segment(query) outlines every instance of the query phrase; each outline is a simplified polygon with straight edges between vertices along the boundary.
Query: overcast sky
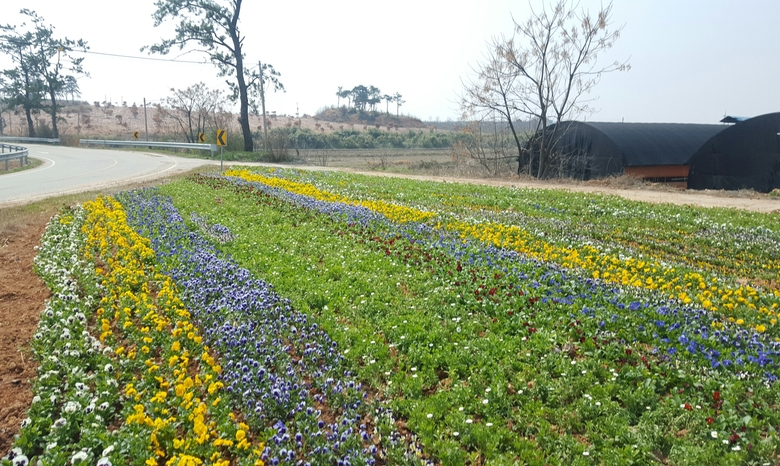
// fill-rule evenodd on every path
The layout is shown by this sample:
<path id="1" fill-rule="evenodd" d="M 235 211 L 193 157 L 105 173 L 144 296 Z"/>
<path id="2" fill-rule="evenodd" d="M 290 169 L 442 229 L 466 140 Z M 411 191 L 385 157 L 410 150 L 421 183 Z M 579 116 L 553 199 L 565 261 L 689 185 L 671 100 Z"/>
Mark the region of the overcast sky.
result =
<path id="1" fill-rule="evenodd" d="M 313 114 L 323 106 L 336 105 L 337 87 L 351 88 L 357 84 L 374 85 L 389 95 L 399 91 L 407 102 L 400 111 L 425 119 L 458 119 L 457 95 L 486 50 L 492 36 L 512 35 L 512 18 L 525 19 L 530 9 L 526 1 L 488 0 L 477 2 L 433 0 L 395 0 L 389 3 L 360 0 L 332 0 L 263 1 L 246 0 L 242 9 L 240 28 L 246 37 L 245 48 L 248 63 L 269 62 L 281 73 L 286 93 L 268 94 L 267 108 L 281 114 Z M 597 121 L 715 123 L 725 114 L 749 117 L 780 110 L 780 43 L 777 32 L 780 21 L 780 1 L 692 0 L 616 0 L 613 10 L 614 25 L 625 25 L 617 45 L 601 58 L 605 62 L 630 59 L 631 71 L 606 75 L 594 91 L 599 112 L 587 119 Z M 87 40 L 93 52 L 145 57 L 138 49 L 172 35 L 173 23 L 153 28 L 154 0 L 115 1 L 111 0 L 24 0 L 24 5 L 55 26 L 57 35 Z M 87 54 L 83 65 L 91 76 L 79 80 L 85 101 L 137 102 L 162 100 L 172 88 L 182 89 L 201 81 L 213 88 L 228 89 L 212 65 L 163 62 Z M 2 23 L 19 24 L 22 16 L 10 13 L 16 1 L 5 4 Z M 580 6 L 597 11 L 602 1 L 582 0 Z M 191 53 L 179 59 L 200 60 L 199 55 Z M 0 67 L 10 67 L 8 60 L 0 55 Z"/>

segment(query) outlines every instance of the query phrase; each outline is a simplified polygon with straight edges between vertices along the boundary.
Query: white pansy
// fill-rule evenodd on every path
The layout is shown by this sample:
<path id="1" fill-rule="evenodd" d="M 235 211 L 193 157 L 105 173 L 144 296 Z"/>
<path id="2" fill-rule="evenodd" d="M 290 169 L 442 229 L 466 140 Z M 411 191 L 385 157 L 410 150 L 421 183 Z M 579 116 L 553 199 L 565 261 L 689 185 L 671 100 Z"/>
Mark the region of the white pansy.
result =
<path id="1" fill-rule="evenodd" d="M 76 412 L 76 411 L 81 409 L 81 405 L 79 403 L 72 401 L 68 401 L 65 405 L 63 409 L 66 413 L 71 413 Z"/>
<path id="2" fill-rule="evenodd" d="M 76 464 L 84 461 L 87 459 L 88 455 L 87 453 L 83 451 L 79 451 L 71 457 L 71 464 Z"/>

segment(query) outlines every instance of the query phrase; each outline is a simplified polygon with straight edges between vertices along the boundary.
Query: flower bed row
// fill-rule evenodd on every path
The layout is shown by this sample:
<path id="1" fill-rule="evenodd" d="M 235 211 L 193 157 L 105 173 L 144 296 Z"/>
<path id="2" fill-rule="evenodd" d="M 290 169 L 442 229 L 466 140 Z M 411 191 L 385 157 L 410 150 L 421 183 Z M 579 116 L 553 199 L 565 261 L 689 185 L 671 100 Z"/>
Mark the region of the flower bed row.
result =
<path id="1" fill-rule="evenodd" d="M 488 215 L 478 216 L 466 198 L 449 201 L 449 207 L 431 202 L 438 197 L 425 194 L 415 196 L 404 195 L 400 201 L 396 194 L 390 203 L 375 189 L 361 195 L 379 197 L 370 204 L 360 200 L 361 192 L 350 192 L 349 196 L 331 193 L 322 186 L 286 179 L 288 172 L 254 173 L 247 170 L 233 170 L 226 174 L 330 202 L 337 201 L 366 206 L 395 220 L 394 211 L 405 208 L 417 214 L 402 217 L 411 221 L 424 221 L 446 231 L 456 232 L 463 238 L 473 239 L 516 251 L 526 256 L 558 264 L 566 268 L 582 269 L 592 276 L 606 282 L 660 292 L 665 296 L 712 311 L 730 322 L 748 326 L 759 332 L 769 331 L 773 336 L 780 337 L 780 330 L 770 330 L 777 324 L 780 313 L 780 289 L 772 285 L 777 279 L 780 261 L 773 252 L 780 243 L 780 237 L 769 230 L 758 228 L 759 232 L 769 233 L 768 243 L 750 247 L 751 255 L 740 262 L 761 265 L 761 270 L 772 271 L 764 277 L 773 277 L 774 281 L 756 280 L 770 288 L 764 289 L 746 284 L 738 284 L 728 277 L 713 273 L 701 259 L 680 262 L 681 255 L 676 251 L 661 258 L 644 248 L 624 248 L 614 251 L 616 231 L 614 227 L 609 228 L 610 234 L 595 234 L 593 238 L 583 237 L 582 225 L 575 227 L 567 220 L 538 231 L 545 222 L 525 216 L 495 216 L 492 207 Z M 622 243 L 653 242 L 652 238 L 642 238 L 635 229 L 629 229 L 632 241 L 624 239 Z M 715 251 L 728 244 L 728 237 L 716 242 Z M 724 230 L 725 226 L 714 224 L 705 233 Z M 327 185 L 336 189 L 347 184 L 341 181 Z M 730 255 L 741 256 L 744 251 L 739 247 Z M 570 233 L 557 240 L 553 239 L 567 229 Z M 745 270 L 739 267 L 725 269 L 731 272 Z M 558 216 L 564 213 L 564 209 L 553 209 Z M 744 228 L 736 228 L 745 237 Z M 319 177 L 319 185 L 327 184 Z M 670 231 L 669 225 L 661 231 Z M 413 203 L 410 208 L 403 203 Z M 292 172 L 291 178 L 299 178 Z M 518 220 L 528 225 L 517 224 Z M 722 251 L 716 253 L 722 258 Z"/>
<path id="2" fill-rule="evenodd" d="M 147 241 L 128 228 L 121 205 L 109 198 L 101 198 L 53 218 L 44 236 L 35 266 L 54 294 L 43 314 L 33 347 L 41 366 L 34 387 L 36 398 L 9 460 L 14 464 L 22 464 L 29 458 L 48 464 L 142 464 L 193 465 L 207 463 L 225 465 L 232 463 L 263 465 L 260 456 L 264 447 L 221 401 L 222 383 L 216 379 L 221 372 L 183 306 L 171 279 L 158 273 Z"/>
<path id="3" fill-rule="evenodd" d="M 543 234 L 554 241 L 574 244 L 591 243 L 605 248 L 622 250 L 626 256 L 641 254 L 653 259 L 682 264 L 729 276 L 750 278 L 778 290 L 777 278 L 780 271 L 780 257 L 770 253 L 780 248 L 776 216 L 728 209 L 702 209 L 628 201 L 619 197 L 594 194 L 567 193 L 559 190 L 507 189 L 473 185 L 409 182 L 402 179 L 379 179 L 375 177 L 364 177 L 335 172 L 301 172 L 283 169 L 284 176 L 294 180 L 310 183 L 321 189 L 349 197 L 354 195 L 392 202 L 411 202 L 422 208 L 437 211 L 443 208 L 463 216 L 470 216 L 505 224 L 525 224 L 537 234 Z"/>
<path id="4" fill-rule="evenodd" d="M 122 193 L 119 198 L 129 213 L 129 222 L 140 232 L 149 238 L 164 269 L 182 287 L 183 299 L 203 330 L 204 341 L 218 353 L 225 371 L 218 377 L 231 397 L 233 408 L 241 412 L 251 428 L 266 432 L 268 439 L 262 458 L 272 464 L 299 462 L 306 464 L 374 464 L 377 458 L 392 458 L 394 464 L 414 462 L 415 456 L 395 429 L 391 412 L 367 393 L 349 371 L 344 369 L 337 344 L 313 322 L 278 297 L 266 282 L 254 279 L 250 273 L 229 259 L 224 258 L 205 240 L 189 231 L 181 216 L 168 199 L 151 190 Z M 202 216 L 191 216 L 202 229 Z"/>
<path id="5" fill-rule="evenodd" d="M 778 420 L 771 410 L 777 399 L 771 388 L 777 350 L 765 335 L 725 322 L 722 329 L 712 329 L 707 312 L 631 292 L 633 288 L 612 287 L 504 249 L 468 242 L 416 222 L 397 223 L 358 205 L 319 200 L 273 187 L 220 179 L 195 179 L 207 189 L 189 182 L 163 187 L 185 213 L 198 211 L 229 227 L 236 239 L 220 247 L 254 271 L 270 279 L 323 326 L 345 351 L 345 360 L 362 380 L 383 391 L 429 451 L 441 462 L 454 465 L 481 457 L 500 462 L 520 457 L 529 462 L 577 462 L 585 458 L 608 462 L 650 457 L 657 451 L 681 461 L 706 462 L 725 454 L 733 461 L 771 457 L 776 446 L 774 432 Z"/>

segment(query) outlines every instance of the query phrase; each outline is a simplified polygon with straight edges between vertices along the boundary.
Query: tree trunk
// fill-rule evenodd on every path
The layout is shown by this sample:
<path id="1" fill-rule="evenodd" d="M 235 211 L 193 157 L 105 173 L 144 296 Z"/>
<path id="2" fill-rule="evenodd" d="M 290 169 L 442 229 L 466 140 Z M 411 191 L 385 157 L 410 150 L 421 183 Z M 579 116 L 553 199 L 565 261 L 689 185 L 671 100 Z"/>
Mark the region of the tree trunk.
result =
<path id="1" fill-rule="evenodd" d="M 33 121 L 31 115 L 31 111 L 29 107 L 30 106 L 25 106 L 25 113 L 28 126 L 28 136 L 31 137 L 36 137 L 36 134 Z"/>
<path id="2" fill-rule="evenodd" d="M 237 76 L 240 100 L 240 122 L 244 143 L 244 151 L 249 152 L 253 152 L 253 144 L 248 112 L 249 106 L 248 91 L 243 71 L 243 66 L 241 58 L 238 58 L 237 63 Z"/>
<path id="3" fill-rule="evenodd" d="M 52 132 L 54 138 L 59 138 L 59 135 L 57 123 L 57 107 L 56 96 L 52 86 L 49 86 L 50 90 L 51 108 L 50 113 L 52 120 Z"/>
<path id="4" fill-rule="evenodd" d="M 262 111 L 263 125 L 264 137 L 263 141 L 264 149 L 267 153 L 269 150 L 268 138 L 267 125 L 267 120 L 265 104 L 264 85 L 264 81 L 262 67 L 261 62 L 258 63 L 260 78 L 261 101 Z"/>
<path id="5" fill-rule="evenodd" d="M 244 151 L 249 152 L 253 152 L 253 143 L 248 113 L 249 107 L 248 89 L 244 75 L 242 45 L 240 37 L 238 35 L 238 28 L 237 24 L 241 6 L 241 0 L 236 2 L 236 6 L 230 26 L 230 33 L 233 44 L 234 55 L 236 60 L 236 75 L 239 93 L 240 103 L 240 119 L 239 121 L 244 141 Z"/>
<path id="6" fill-rule="evenodd" d="M 31 115 L 32 108 L 30 90 L 31 86 L 30 81 L 29 72 L 26 68 L 22 67 L 25 79 L 25 100 L 24 107 L 27 121 L 28 125 L 28 137 L 36 137 L 36 133 Z M 20 61 L 21 59 L 21 50 L 20 52 Z"/>

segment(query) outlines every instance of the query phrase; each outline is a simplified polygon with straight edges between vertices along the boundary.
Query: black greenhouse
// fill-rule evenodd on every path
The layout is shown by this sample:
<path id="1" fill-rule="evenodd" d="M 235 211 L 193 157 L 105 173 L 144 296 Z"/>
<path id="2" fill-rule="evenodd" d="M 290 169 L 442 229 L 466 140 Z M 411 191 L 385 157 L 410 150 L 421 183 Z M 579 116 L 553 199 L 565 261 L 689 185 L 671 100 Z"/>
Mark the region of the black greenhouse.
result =
<path id="1" fill-rule="evenodd" d="M 748 119 L 729 117 L 721 121 L 735 123 L 727 125 L 644 123 L 562 122 L 557 129 L 555 125 L 548 127 L 548 133 L 555 129 L 555 155 L 550 162 L 548 175 L 587 180 L 625 173 L 650 181 L 666 183 L 693 189 L 753 189 L 762 193 L 780 187 L 780 112 Z M 531 170 L 536 171 L 534 164 L 536 157 L 532 157 Z M 529 145 L 526 149 L 528 153 L 533 153 L 534 147 Z"/>

